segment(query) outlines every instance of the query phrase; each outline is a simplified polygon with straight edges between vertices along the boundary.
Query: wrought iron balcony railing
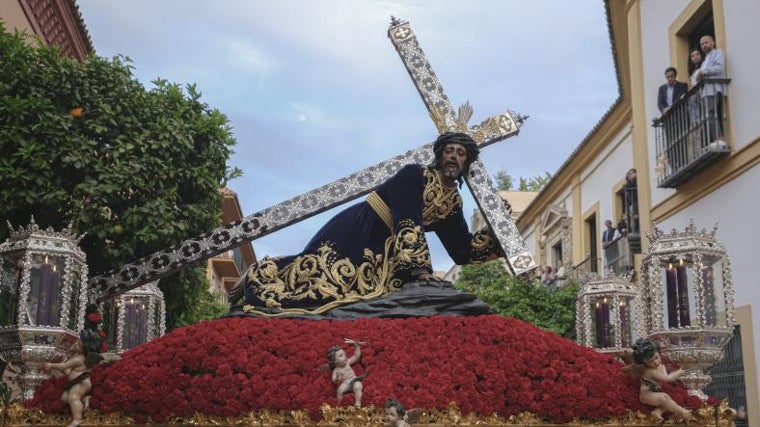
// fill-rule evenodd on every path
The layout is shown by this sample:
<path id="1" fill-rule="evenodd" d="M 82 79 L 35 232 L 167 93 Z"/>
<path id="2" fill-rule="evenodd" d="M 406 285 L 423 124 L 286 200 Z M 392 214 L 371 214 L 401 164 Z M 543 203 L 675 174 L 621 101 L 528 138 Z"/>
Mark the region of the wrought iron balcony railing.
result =
<path id="1" fill-rule="evenodd" d="M 727 117 L 726 110 L 726 88 L 731 79 L 704 79 L 691 89 L 674 104 L 672 108 L 659 118 L 652 120 L 655 129 L 656 143 L 658 187 L 665 188 L 675 188 L 720 158 L 729 154 L 730 149 L 725 139 L 725 133 Z"/>
<path id="2" fill-rule="evenodd" d="M 610 243 L 607 247 L 603 249 L 605 260 L 605 272 L 608 273 L 610 272 L 616 275 L 620 275 L 628 273 L 633 267 L 633 255 L 631 251 L 627 237 L 622 236 Z"/>

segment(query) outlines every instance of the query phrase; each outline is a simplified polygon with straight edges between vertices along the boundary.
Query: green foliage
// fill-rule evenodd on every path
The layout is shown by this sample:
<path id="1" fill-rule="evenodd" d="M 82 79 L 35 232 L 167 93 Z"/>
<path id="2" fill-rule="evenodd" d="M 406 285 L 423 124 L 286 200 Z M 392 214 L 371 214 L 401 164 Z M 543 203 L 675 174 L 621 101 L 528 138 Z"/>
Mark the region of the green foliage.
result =
<path id="1" fill-rule="evenodd" d="M 460 276 L 454 284 L 456 288 L 473 293 L 489 305 L 498 314 L 523 320 L 544 329 L 572 339 L 575 338 L 575 303 L 579 285 L 575 282 L 570 282 L 559 288 L 552 288 L 540 285 L 533 285 L 510 275 L 499 260 L 486 263 L 463 266 Z"/>
<path id="2" fill-rule="evenodd" d="M 87 255 L 90 274 L 96 275 L 220 225 L 220 187 L 240 172 L 226 167 L 234 142 L 226 116 L 200 101 L 200 93 L 194 85 L 182 86 L 158 79 L 149 91 L 133 77 L 130 59 L 123 57 L 108 59 L 95 57 L 79 62 L 61 56 L 57 48 L 32 45 L 21 33 L 6 34 L 0 23 L 0 201 L 0 217 L 17 226 L 27 224 L 32 214 L 40 226 L 60 229 L 72 222 L 75 233 L 87 233 L 80 245 Z M 179 305 L 177 294 L 190 293 L 204 282 L 188 282 L 185 273 L 162 279 L 162 288 L 172 290 L 166 304 L 181 312 L 188 307 Z M 0 242 L 7 237 L 8 232 L 3 226 L 0 230 Z"/>
<path id="3" fill-rule="evenodd" d="M 520 181 L 519 188 L 520 191 L 530 191 L 537 192 L 542 190 L 545 186 L 551 180 L 552 176 L 547 170 L 543 175 L 537 175 L 533 177 L 527 178 L 520 177 L 519 183 Z"/>
<path id="4" fill-rule="evenodd" d="M 551 179 L 552 175 L 547 171 L 542 175 L 537 175 L 529 178 L 521 177 L 519 179 L 519 183 L 518 190 L 521 191 L 535 191 L 533 192 L 541 191 Z M 503 191 L 512 190 L 514 187 L 514 180 L 511 175 L 510 175 L 503 170 L 499 170 L 494 176 L 495 184 L 497 189 Z"/>
<path id="5" fill-rule="evenodd" d="M 217 319 L 229 312 L 229 305 L 218 302 L 216 298 L 208 289 L 209 285 L 205 277 L 205 272 L 199 268 L 182 271 L 181 273 L 195 278 L 187 278 L 204 284 L 204 286 L 195 288 L 190 292 L 175 297 L 172 303 L 195 308 L 192 310 L 183 311 L 172 326 L 177 327 L 195 324 L 203 320 L 212 320 Z M 174 289 L 167 289 L 163 292 L 175 292 Z"/>
<path id="6" fill-rule="evenodd" d="M 512 189 L 514 184 L 513 179 L 510 175 L 503 170 L 499 170 L 494 176 L 496 183 L 496 187 L 498 190 L 505 191 Z"/>

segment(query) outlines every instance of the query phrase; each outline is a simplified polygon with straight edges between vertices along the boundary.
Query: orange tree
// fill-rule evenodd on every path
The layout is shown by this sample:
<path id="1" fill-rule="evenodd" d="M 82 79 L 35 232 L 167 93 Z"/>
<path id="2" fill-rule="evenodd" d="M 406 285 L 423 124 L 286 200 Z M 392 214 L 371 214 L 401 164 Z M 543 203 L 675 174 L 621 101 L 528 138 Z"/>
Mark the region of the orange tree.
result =
<path id="1" fill-rule="evenodd" d="M 157 79 L 148 90 L 133 76 L 129 58 L 122 57 L 108 59 L 92 56 L 82 62 L 63 57 L 57 48 L 31 42 L 26 35 L 6 33 L 0 22 L 0 201 L 0 218 L 17 226 L 27 224 L 32 214 L 38 225 L 60 229 L 71 223 L 76 233 L 87 233 L 80 245 L 87 255 L 90 274 L 95 275 L 218 226 L 220 222 L 220 188 L 240 171 L 226 167 L 234 142 L 226 116 L 201 101 L 199 92 L 194 85 L 182 86 Z M 204 293 L 205 277 L 201 268 L 191 268 L 161 280 L 171 318 L 180 318 Z M 9 235 L 3 226 L 0 230 L 0 242 Z"/>

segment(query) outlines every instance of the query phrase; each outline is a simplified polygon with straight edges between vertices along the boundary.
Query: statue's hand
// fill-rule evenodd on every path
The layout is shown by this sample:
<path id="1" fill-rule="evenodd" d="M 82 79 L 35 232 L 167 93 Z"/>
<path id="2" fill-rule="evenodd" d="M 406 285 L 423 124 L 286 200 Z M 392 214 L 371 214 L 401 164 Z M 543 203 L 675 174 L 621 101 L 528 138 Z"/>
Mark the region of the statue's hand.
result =
<path id="1" fill-rule="evenodd" d="M 358 341 L 346 338 L 344 338 L 344 343 L 348 344 L 352 344 L 356 346 L 366 345 L 365 344 L 367 343 L 363 341 Z"/>

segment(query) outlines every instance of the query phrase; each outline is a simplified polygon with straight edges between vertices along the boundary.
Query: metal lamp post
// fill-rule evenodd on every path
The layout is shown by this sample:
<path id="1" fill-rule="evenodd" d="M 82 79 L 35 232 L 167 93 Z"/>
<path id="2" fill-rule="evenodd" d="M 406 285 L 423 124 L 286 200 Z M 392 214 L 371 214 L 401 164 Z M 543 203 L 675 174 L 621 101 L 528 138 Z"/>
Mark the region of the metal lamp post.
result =
<path id="1" fill-rule="evenodd" d="M 692 220 L 682 233 L 674 229 L 668 234 L 655 227 L 654 233 L 648 236 L 651 242 L 648 252 L 642 259 L 642 297 L 639 305 L 642 317 L 640 335 L 649 337 L 660 344 L 662 353 L 685 369 L 686 373 L 680 378 L 691 394 L 706 399 L 702 389 L 710 383 L 711 377 L 703 371 L 723 358 L 723 346 L 732 336 L 735 323 L 734 292 L 729 259 L 724 248 L 715 238 L 717 224 L 712 231 L 698 230 Z"/>
<path id="2" fill-rule="evenodd" d="M 578 294 L 576 305 L 576 328 L 578 335 L 578 342 L 585 346 L 597 349 L 602 352 L 616 352 L 631 345 L 635 330 L 635 300 L 638 294 L 637 288 L 624 276 L 617 276 L 611 275 L 606 278 L 587 281 L 582 286 Z"/>
<path id="3" fill-rule="evenodd" d="M 11 232 L 10 238 L 0 245 L 0 321 L 0 352 L 6 360 L 20 366 L 19 383 L 23 400 L 32 398 L 36 387 L 50 375 L 41 366 L 46 362 L 63 360 L 74 342 L 78 340 L 78 331 L 83 327 L 85 307 L 87 303 L 87 268 L 85 254 L 78 247 L 78 238 L 72 235 L 70 226 L 59 233 L 49 228 L 45 230 L 39 228 L 32 217 L 29 226 Z"/>

